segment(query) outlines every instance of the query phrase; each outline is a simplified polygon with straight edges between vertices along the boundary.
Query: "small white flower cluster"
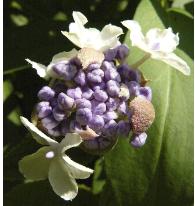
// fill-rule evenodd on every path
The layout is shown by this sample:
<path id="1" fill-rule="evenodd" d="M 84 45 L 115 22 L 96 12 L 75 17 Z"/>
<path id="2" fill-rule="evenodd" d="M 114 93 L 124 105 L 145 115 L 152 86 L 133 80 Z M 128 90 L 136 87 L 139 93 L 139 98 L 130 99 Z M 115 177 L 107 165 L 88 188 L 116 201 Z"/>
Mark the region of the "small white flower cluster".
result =
<path id="1" fill-rule="evenodd" d="M 71 160 L 64 152 L 70 148 L 79 146 L 83 139 L 77 133 L 68 133 L 60 143 L 52 139 L 38 129 L 35 125 L 31 123 L 25 118 L 21 116 L 21 120 L 25 127 L 31 132 L 34 139 L 39 143 L 44 146 L 35 153 L 24 157 L 19 163 L 19 168 L 26 178 L 36 181 L 48 178 L 51 185 L 55 193 L 65 200 L 72 200 L 78 194 L 78 187 L 75 179 L 84 179 L 89 177 L 94 171 Z M 157 28 L 150 29 L 145 36 L 142 34 L 140 25 L 136 21 L 130 20 L 126 20 L 121 23 L 130 30 L 130 38 L 132 45 L 137 47 L 146 52 L 148 57 L 155 59 L 161 60 L 186 75 L 190 75 L 190 69 L 186 62 L 173 53 L 179 43 L 179 39 L 178 34 L 174 34 L 171 28 L 161 30 Z M 88 21 L 86 17 L 80 12 L 73 12 L 73 16 L 74 22 L 69 24 L 69 32 L 65 31 L 62 32 L 68 39 L 81 49 L 86 48 L 102 53 L 109 49 L 115 48 L 120 44 L 119 37 L 123 32 L 122 28 L 109 24 L 107 25 L 100 31 L 95 28 L 85 28 L 85 25 Z M 72 58 L 78 55 L 82 55 L 75 48 L 69 52 L 62 52 L 54 56 L 50 64 L 47 66 L 34 62 L 28 59 L 26 59 L 32 66 L 40 77 L 47 79 L 51 77 L 54 78 L 58 78 L 51 69 L 56 62 L 60 62 L 67 63 Z M 121 90 L 121 95 L 126 94 L 128 89 L 124 86 Z M 99 55 L 101 60 L 101 54 Z"/>

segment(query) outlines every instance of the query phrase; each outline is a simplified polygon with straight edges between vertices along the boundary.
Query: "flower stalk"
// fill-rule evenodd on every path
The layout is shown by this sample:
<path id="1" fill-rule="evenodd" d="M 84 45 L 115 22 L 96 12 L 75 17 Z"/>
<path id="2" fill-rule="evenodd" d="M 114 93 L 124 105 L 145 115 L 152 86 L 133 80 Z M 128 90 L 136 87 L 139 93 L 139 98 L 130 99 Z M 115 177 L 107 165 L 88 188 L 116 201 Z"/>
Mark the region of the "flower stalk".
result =
<path id="1" fill-rule="evenodd" d="M 146 53 L 142 58 L 130 66 L 131 68 L 135 68 L 135 69 L 139 67 L 141 65 L 152 56 L 148 53 Z"/>

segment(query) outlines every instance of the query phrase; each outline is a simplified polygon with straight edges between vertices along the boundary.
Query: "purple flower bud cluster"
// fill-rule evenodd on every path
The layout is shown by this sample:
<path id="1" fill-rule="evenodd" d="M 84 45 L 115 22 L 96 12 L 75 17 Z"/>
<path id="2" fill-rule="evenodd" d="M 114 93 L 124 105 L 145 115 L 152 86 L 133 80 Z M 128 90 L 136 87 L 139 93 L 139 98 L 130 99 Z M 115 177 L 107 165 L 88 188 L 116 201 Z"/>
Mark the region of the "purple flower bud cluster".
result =
<path id="1" fill-rule="evenodd" d="M 140 86 L 141 76 L 139 71 L 129 67 L 124 61 L 130 51 L 126 45 L 121 45 L 113 49 L 110 49 L 104 53 L 105 58 L 101 65 L 94 63 L 90 64 L 87 69 L 83 69 L 78 59 L 70 59 L 68 63 L 60 62 L 56 63 L 52 68 L 56 75 L 60 77 L 51 87 L 45 85 L 38 93 L 38 97 L 40 101 L 36 106 L 36 112 L 40 127 L 45 132 L 54 137 L 64 136 L 67 132 L 81 132 L 89 128 L 95 132 L 97 136 L 90 139 L 84 139 L 84 146 L 90 149 L 99 150 L 106 148 L 113 144 L 117 137 L 120 136 L 128 137 L 131 130 L 131 112 L 128 106 L 130 100 L 137 96 L 142 96 L 151 102 L 152 96 L 152 92 L 150 88 Z M 134 140 L 130 143 L 136 147 L 143 145 L 146 139 L 145 134 L 133 134 Z M 126 90 L 122 91 L 125 85 Z M 117 59 L 120 64 L 116 64 Z"/>

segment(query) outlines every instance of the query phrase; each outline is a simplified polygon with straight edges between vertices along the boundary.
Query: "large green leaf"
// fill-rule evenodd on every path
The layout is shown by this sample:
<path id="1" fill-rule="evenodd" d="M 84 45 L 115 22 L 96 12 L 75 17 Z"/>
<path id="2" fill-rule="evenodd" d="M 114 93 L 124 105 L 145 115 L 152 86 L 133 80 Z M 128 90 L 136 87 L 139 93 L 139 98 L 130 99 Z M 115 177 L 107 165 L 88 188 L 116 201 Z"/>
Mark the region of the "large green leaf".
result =
<path id="1" fill-rule="evenodd" d="M 193 205 L 193 71 L 191 76 L 185 76 L 167 65 L 158 61 L 150 60 L 140 67 L 146 77 L 152 80 L 150 85 L 153 90 L 153 102 L 156 112 L 156 118 L 154 123 L 148 132 L 148 139 L 146 144 L 143 148 L 135 149 L 131 147 L 126 139 L 121 139 L 115 148 L 106 155 L 105 160 L 107 179 L 107 184 L 104 191 L 106 195 L 102 195 L 102 205 L 142 206 L 170 206 L 168 205 L 184 206 Z M 163 13 L 157 3 L 147 0 L 143 0 L 138 7 L 134 18 L 141 23 L 144 32 L 153 27 L 157 27 L 164 28 L 166 24 L 172 25 L 171 19 Z M 176 53 L 188 62 L 192 70 L 193 70 L 193 61 L 182 50 L 177 49 Z M 139 58 L 142 53 L 132 47 L 129 62 L 132 62 Z M 185 38 L 193 39 L 192 35 L 188 33 Z M 129 33 L 126 38 L 126 43 L 129 44 Z M 185 46 L 190 49 L 193 46 L 189 44 Z"/>

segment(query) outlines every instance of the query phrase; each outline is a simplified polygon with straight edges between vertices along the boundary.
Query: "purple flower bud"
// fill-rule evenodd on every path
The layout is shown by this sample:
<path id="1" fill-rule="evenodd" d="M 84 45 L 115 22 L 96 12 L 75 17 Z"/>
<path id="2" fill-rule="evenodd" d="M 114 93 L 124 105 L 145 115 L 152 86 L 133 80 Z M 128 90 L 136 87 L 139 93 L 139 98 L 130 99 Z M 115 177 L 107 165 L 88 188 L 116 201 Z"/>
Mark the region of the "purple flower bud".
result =
<path id="1" fill-rule="evenodd" d="M 75 82 L 80 85 L 83 86 L 86 84 L 86 79 L 85 74 L 81 69 L 77 74 L 75 78 L 74 79 Z"/>
<path id="2" fill-rule="evenodd" d="M 58 63 L 53 66 L 53 70 L 57 75 L 62 76 L 64 75 L 67 65 L 68 64 L 62 63 Z"/>
<path id="3" fill-rule="evenodd" d="M 107 102 L 106 103 L 107 109 L 110 111 L 116 110 L 119 104 L 120 100 L 117 98 L 113 98 L 109 97 Z"/>
<path id="4" fill-rule="evenodd" d="M 120 74 L 117 72 L 116 68 L 112 67 L 113 68 L 109 68 L 105 70 L 105 78 L 107 81 L 110 80 L 116 80 L 114 81 L 120 82 L 121 80 Z"/>
<path id="5" fill-rule="evenodd" d="M 77 132 L 81 130 L 82 130 L 82 129 L 80 125 L 76 120 L 72 120 L 70 123 L 70 132 Z"/>
<path id="6" fill-rule="evenodd" d="M 57 98 L 52 98 L 54 99 L 50 100 L 50 104 L 52 108 L 56 107 L 58 105 Z"/>
<path id="7" fill-rule="evenodd" d="M 102 81 L 102 77 L 103 79 L 104 74 L 103 70 L 99 69 L 95 69 L 91 71 L 90 71 L 87 75 L 88 80 L 92 83 L 101 83 Z"/>
<path id="8" fill-rule="evenodd" d="M 128 72 L 127 77 L 128 75 L 128 80 L 133 81 L 140 82 L 141 78 L 141 76 L 138 70 L 136 69 L 130 69 Z"/>
<path id="9" fill-rule="evenodd" d="M 137 93 L 138 93 L 138 96 L 142 96 L 146 98 L 147 100 L 151 101 L 152 99 L 152 92 L 151 88 L 146 86 L 147 87 L 140 87 Z"/>
<path id="10" fill-rule="evenodd" d="M 107 122 L 111 120 L 116 119 L 118 118 L 118 114 L 114 111 L 108 111 L 110 112 L 106 112 L 103 116 L 103 117 L 106 123 Z"/>
<path id="11" fill-rule="evenodd" d="M 135 81 L 129 81 L 131 82 L 127 82 L 126 85 L 128 86 L 130 94 L 131 97 L 135 97 L 139 92 L 140 85 Z"/>
<path id="12" fill-rule="evenodd" d="M 106 62 L 107 61 L 113 61 L 115 59 L 117 52 L 117 50 L 115 49 L 108 49 L 104 54 Z"/>
<path id="13" fill-rule="evenodd" d="M 44 118 L 51 114 L 52 113 L 52 109 L 49 102 L 41 102 L 37 104 L 36 108 L 37 114 L 39 118 Z"/>
<path id="14" fill-rule="evenodd" d="M 147 134 L 146 133 L 142 133 L 140 134 L 134 134 L 133 136 L 133 140 L 131 141 L 131 145 L 134 147 L 138 148 L 143 146 L 144 145 L 147 138 Z"/>
<path id="15" fill-rule="evenodd" d="M 133 81 L 140 82 L 141 77 L 139 71 L 136 69 L 131 69 L 128 64 L 122 64 L 124 65 L 120 65 L 118 68 L 118 71 L 123 79 L 124 79 L 128 81 Z"/>
<path id="16" fill-rule="evenodd" d="M 73 79 L 77 72 L 77 69 L 75 65 L 62 63 L 59 63 L 53 66 L 53 68 L 54 72 L 60 76 L 62 76 L 65 80 L 69 80 Z"/>
<path id="17" fill-rule="evenodd" d="M 106 110 L 106 104 L 105 103 L 94 100 L 93 99 L 91 103 L 92 105 L 92 113 L 98 115 L 102 115 Z"/>
<path id="18" fill-rule="evenodd" d="M 102 67 L 102 70 L 106 71 L 107 70 L 115 68 L 115 66 L 113 62 L 104 61 L 102 64 L 101 69 Z"/>
<path id="19" fill-rule="evenodd" d="M 48 134 L 54 137 L 57 137 L 61 135 L 60 130 L 60 128 L 58 127 L 56 127 L 52 129 L 48 129 L 47 132 Z"/>
<path id="20" fill-rule="evenodd" d="M 123 101 L 123 102 L 120 103 L 117 110 L 118 114 L 123 115 L 127 114 L 128 110 L 128 108 L 127 103 Z"/>
<path id="21" fill-rule="evenodd" d="M 82 109 L 78 109 L 76 113 L 76 121 L 80 123 L 82 125 L 87 125 L 91 119 L 92 117 L 92 113 L 90 109 L 86 108 L 80 108 Z"/>
<path id="22" fill-rule="evenodd" d="M 95 69 L 100 69 L 100 65 L 96 63 L 92 63 L 94 64 L 90 64 L 87 69 L 88 71 L 97 70 Z"/>
<path id="23" fill-rule="evenodd" d="M 104 119 L 99 115 L 94 115 L 90 121 L 89 123 L 89 127 L 95 131 L 97 133 L 98 132 L 103 128 L 104 124 Z"/>
<path id="24" fill-rule="evenodd" d="M 65 112 L 59 109 L 59 107 L 55 107 L 53 110 L 53 117 L 54 117 L 56 121 L 61 121 L 66 118 L 66 116 Z"/>
<path id="25" fill-rule="evenodd" d="M 83 87 L 82 90 L 82 98 L 89 99 L 91 99 L 93 94 L 93 90 L 88 87 Z"/>
<path id="26" fill-rule="evenodd" d="M 109 80 L 107 83 L 107 91 L 110 96 L 114 97 L 118 97 L 119 95 L 120 90 L 120 86 L 119 83 L 113 80 Z"/>
<path id="27" fill-rule="evenodd" d="M 38 98 L 42 101 L 48 101 L 52 99 L 55 95 L 55 91 L 49 87 L 48 86 L 44 86 L 38 93 Z"/>
<path id="28" fill-rule="evenodd" d="M 121 136 L 128 137 L 130 130 L 130 123 L 122 120 L 118 122 L 117 132 L 118 136 Z"/>
<path id="29" fill-rule="evenodd" d="M 95 84 L 93 87 L 94 92 L 96 90 L 100 90 L 101 88 L 101 90 L 105 89 L 106 85 L 104 82 L 102 82 L 98 84 Z"/>
<path id="30" fill-rule="evenodd" d="M 69 62 L 70 64 L 75 66 L 79 69 L 83 68 L 82 67 L 82 65 L 80 61 L 77 57 L 70 59 Z"/>
<path id="31" fill-rule="evenodd" d="M 68 134 L 70 132 L 69 127 L 69 122 L 67 120 L 63 120 L 61 123 L 61 134 L 65 136 L 67 132 Z"/>
<path id="32" fill-rule="evenodd" d="M 77 87 L 73 89 L 68 89 L 67 91 L 67 95 L 72 98 L 75 99 L 80 99 L 82 95 L 82 92 L 80 87 Z"/>
<path id="33" fill-rule="evenodd" d="M 119 73 L 123 79 L 127 79 L 128 78 L 127 74 L 128 76 L 128 70 L 129 72 L 130 68 L 128 64 L 121 64 L 123 65 L 119 65 L 118 70 Z"/>
<path id="34" fill-rule="evenodd" d="M 105 124 L 103 130 L 103 134 L 106 136 L 116 136 L 117 127 L 117 123 L 113 120 L 111 120 Z"/>
<path id="35" fill-rule="evenodd" d="M 105 102 L 108 98 L 108 96 L 106 92 L 102 90 L 96 90 L 93 94 L 94 98 L 99 101 L 101 102 Z"/>
<path id="36" fill-rule="evenodd" d="M 71 109 L 73 107 L 74 103 L 74 99 L 73 99 L 65 94 L 61 92 L 58 96 L 58 100 L 57 98 L 59 108 L 63 110 L 67 109 Z"/>
<path id="37" fill-rule="evenodd" d="M 79 99 L 75 100 L 77 110 L 78 109 L 83 108 L 87 108 L 91 109 L 91 102 L 89 100 L 82 98 L 84 99 Z"/>
<path id="38" fill-rule="evenodd" d="M 126 45 L 123 44 L 119 45 L 116 49 L 117 53 L 116 51 L 116 59 L 124 60 L 128 55 L 129 53 L 129 49 Z"/>
<path id="39" fill-rule="evenodd" d="M 56 121 L 52 115 L 51 115 L 47 117 L 46 117 L 41 120 L 42 126 L 47 129 L 50 130 L 56 127 L 57 127 L 60 122 Z"/>

